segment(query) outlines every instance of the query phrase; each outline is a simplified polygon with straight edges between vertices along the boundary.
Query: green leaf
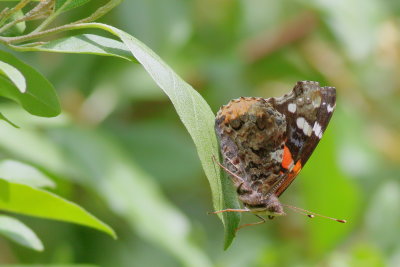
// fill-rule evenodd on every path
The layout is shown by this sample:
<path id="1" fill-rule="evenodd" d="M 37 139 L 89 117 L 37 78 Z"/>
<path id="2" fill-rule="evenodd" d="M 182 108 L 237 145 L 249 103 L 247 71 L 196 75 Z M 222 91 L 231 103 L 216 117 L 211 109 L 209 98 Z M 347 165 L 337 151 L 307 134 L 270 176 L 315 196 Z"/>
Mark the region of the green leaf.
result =
<path id="1" fill-rule="evenodd" d="M 48 187 L 53 188 L 55 187 L 55 183 L 47 177 L 41 172 L 32 166 L 17 161 L 11 160 L 2 160 L 0 163 L 0 178 L 1 178 L 10 182 L 25 184 L 34 187 Z"/>
<path id="2" fill-rule="evenodd" d="M 89 54 L 93 54 L 105 56 L 113 56 L 122 58 L 128 60 L 132 61 L 136 61 L 130 52 L 122 42 L 113 39 L 100 36 L 92 34 L 85 34 L 81 35 L 77 35 L 50 41 L 40 45 L 36 45 L 26 44 L 17 48 L 22 49 L 25 51 L 42 51 L 51 52 L 68 53 Z"/>
<path id="3" fill-rule="evenodd" d="M 57 96 L 54 88 L 49 81 L 33 68 L 22 62 L 11 54 L 4 51 L 0 51 L 0 60 L 18 69 L 26 79 L 27 87 L 26 92 L 22 93 L 16 88 L 14 84 L 4 77 L 0 76 L 0 96 L 2 96 L 13 100 L 20 104 L 25 110 L 34 115 L 46 117 L 52 117 L 58 115 L 61 111 Z"/>
<path id="4" fill-rule="evenodd" d="M 215 116 L 206 101 L 202 98 L 200 94 L 196 91 L 173 71 L 169 66 L 150 49 L 142 43 L 130 35 L 122 31 L 111 26 L 101 25 L 108 28 L 122 40 L 138 61 L 146 70 L 161 89 L 167 94 L 174 106 L 181 120 L 187 129 L 193 140 L 196 146 L 199 157 L 210 184 L 212 192 L 214 206 L 215 210 L 220 210 L 228 208 L 238 208 L 239 204 L 237 199 L 237 195 L 226 175 L 221 175 L 221 169 L 212 159 L 213 154 L 216 158 L 219 154 L 219 148 L 217 139 L 214 130 L 214 124 Z M 239 213 L 224 213 L 220 217 L 225 226 L 225 241 L 224 248 L 227 249 L 230 245 L 235 235 L 235 229 L 239 225 L 240 219 Z"/>
<path id="5" fill-rule="evenodd" d="M 2 74 L 10 79 L 12 83 L 16 86 L 21 93 L 24 93 L 26 90 L 26 82 L 24 77 L 20 71 L 12 66 L 4 62 L 0 61 L 0 74 Z"/>
<path id="6" fill-rule="evenodd" d="M 43 251 L 44 248 L 42 243 L 33 231 L 24 224 L 18 220 L 14 218 L 4 215 L 0 215 L 0 234 L 17 243 L 28 248 L 38 251 Z"/>
<path id="7" fill-rule="evenodd" d="M 4 32 L 0 35 L 9 37 L 10 36 L 18 36 L 23 34 L 26 28 L 26 24 L 25 21 L 22 21 L 14 25 L 10 28 L 4 31 Z M 7 19 L 6 23 L 17 20 L 18 19 L 24 16 L 24 13 L 21 11 L 23 10 L 19 10 L 17 11 L 11 15 L 9 19 Z"/>
<path id="8" fill-rule="evenodd" d="M 16 128 L 19 128 L 19 126 L 15 124 L 6 117 L 0 112 L 0 120 L 2 120 L 6 122 L 12 126 Z"/>
<path id="9" fill-rule="evenodd" d="M 97 230 L 102 231 L 116 238 L 114 231 L 108 226 L 79 206 L 52 193 L 21 184 L 11 183 L 3 179 L 0 179 L 0 210 L 49 219 L 62 221 L 79 224 L 85 226 L 91 227 Z"/>
<path id="10" fill-rule="evenodd" d="M 71 2 L 64 7 L 62 11 L 64 12 L 78 7 L 85 4 L 91 0 L 72 0 Z M 67 0 L 56 0 L 55 7 L 56 11 L 57 10 L 63 6 Z"/>

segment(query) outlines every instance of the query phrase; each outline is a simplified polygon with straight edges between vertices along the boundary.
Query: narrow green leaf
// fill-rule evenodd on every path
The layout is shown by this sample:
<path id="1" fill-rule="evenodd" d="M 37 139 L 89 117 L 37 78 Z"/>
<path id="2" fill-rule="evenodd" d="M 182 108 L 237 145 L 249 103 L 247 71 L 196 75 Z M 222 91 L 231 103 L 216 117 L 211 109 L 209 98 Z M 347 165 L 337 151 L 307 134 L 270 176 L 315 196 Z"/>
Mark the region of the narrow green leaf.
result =
<path id="1" fill-rule="evenodd" d="M 79 206 L 52 193 L 21 184 L 11 183 L 3 179 L 0 179 L 0 210 L 49 219 L 74 223 L 90 227 L 106 233 L 116 238 L 114 231 L 108 226 Z"/>
<path id="2" fill-rule="evenodd" d="M 48 187 L 53 188 L 55 187 L 55 183 L 41 172 L 32 166 L 28 165 L 24 163 L 12 160 L 0 160 L 0 178 L 1 178 L 10 182 L 25 184 L 34 187 Z"/>
<path id="3" fill-rule="evenodd" d="M 23 34 L 26 28 L 26 24 L 25 21 L 22 21 L 14 25 L 10 28 L 4 31 L 1 35 L 4 36 L 18 36 Z M 6 23 L 17 20 L 18 19 L 24 16 L 24 14 L 22 10 L 18 10 L 18 11 L 12 14 L 9 19 L 7 19 Z"/>
<path id="4" fill-rule="evenodd" d="M 33 231 L 24 224 L 18 220 L 14 218 L 4 215 L 0 215 L 0 234 L 17 243 L 28 248 L 38 251 L 43 251 L 44 248 L 42 243 Z"/>
<path id="5" fill-rule="evenodd" d="M 64 12 L 78 7 L 85 4 L 91 0 L 72 0 L 69 4 L 64 7 L 62 11 Z M 56 0 L 55 7 L 56 11 L 57 10 L 62 7 L 67 0 Z"/>
<path id="6" fill-rule="evenodd" d="M 34 115 L 46 117 L 52 117 L 58 115 L 61 111 L 57 96 L 54 88 L 49 81 L 38 72 L 9 53 L 0 50 L 0 60 L 14 67 L 20 71 L 25 78 L 27 85 L 26 92 L 22 93 L 16 88 L 14 84 L 4 77 L 0 75 L 0 96 L 2 96 L 13 100 L 20 104 L 25 110 Z"/>
<path id="7" fill-rule="evenodd" d="M 19 128 L 19 126 L 15 124 L 6 117 L 0 112 L 0 120 L 2 120 L 6 122 L 12 126 L 16 128 Z"/>
<path id="8" fill-rule="evenodd" d="M 206 101 L 202 98 L 200 94 L 196 91 L 173 71 L 169 66 L 150 49 L 142 43 L 130 35 L 120 30 L 110 26 L 101 25 L 108 28 L 122 40 L 135 57 L 143 66 L 160 88 L 167 94 L 174 106 L 181 120 L 187 129 L 193 140 L 196 146 L 199 157 L 210 184 L 213 197 L 214 209 L 219 210 L 230 208 L 238 208 L 239 206 L 236 193 L 227 177 L 221 174 L 221 170 L 218 165 L 213 162 L 212 156 L 219 156 L 219 151 L 218 142 L 214 130 L 214 124 L 215 116 Z M 235 235 L 235 228 L 239 225 L 240 219 L 239 213 L 224 213 L 221 218 L 225 226 L 225 241 L 224 248 L 227 249 L 230 245 Z"/>
<path id="9" fill-rule="evenodd" d="M 40 45 L 35 45 L 27 44 L 18 47 L 19 50 L 28 51 L 40 51 L 51 52 L 68 53 L 89 54 L 93 54 L 105 56 L 113 56 L 122 58 L 128 60 L 132 61 L 136 61 L 130 52 L 122 42 L 112 39 L 92 34 L 85 34 L 81 35 L 77 35 L 50 41 Z"/>
<path id="10" fill-rule="evenodd" d="M 11 65 L 4 62 L 0 61 L 0 73 L 9 78 L 13 84 L 17 87 L 20 92 L 23 93 L 26 91 L 26 82 L 24 77 L 20 71 Z"/>

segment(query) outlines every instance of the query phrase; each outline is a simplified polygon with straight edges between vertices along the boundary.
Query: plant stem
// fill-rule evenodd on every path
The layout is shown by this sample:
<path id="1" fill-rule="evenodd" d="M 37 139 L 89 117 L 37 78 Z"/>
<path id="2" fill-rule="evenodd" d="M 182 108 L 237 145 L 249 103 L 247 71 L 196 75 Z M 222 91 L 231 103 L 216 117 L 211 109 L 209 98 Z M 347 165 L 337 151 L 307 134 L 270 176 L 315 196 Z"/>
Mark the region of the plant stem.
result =
<path id="1" fill-rule="evenodd" d="M 6 8 L 3 9 L 0 13 L 0 21 L 2 21 L 2 18 L 6 15 L 7 15 L 10 9 L 6 7 Z"/>
<path id="2" fill-rule="evenodd" d="M 34 34 L 20 37 L 0 37 L 0 42 L 6 45 L 15 50 L 24 51 L 29 50 L 29 47 L 17 46 L 11 44 L 14 43 L 18 43 L 32 39 L 35 39 L 53 34 L 60 33 L 65 31 L 83 29 L 87 29 L 92 28 L 97 29 L 101 29 L 111 33 L 111 34 L 116 35 L 116 33 L 107 25 L 99 23 L 81 23 L 77 24 L 71 24 L 65 25 Z"/>
<path id="3" fill-rule="evenodd" d="M 77 21 L 74 23 L 86 23 L 94 21 L 103 16 L 116 6 L 123 2 L 125 0 L 111 0 L 103 6 L 97 9 L 93 14 L 86 18 Z"/>
<path id="4" fill-rule="evenodd" d="M 68 24 L 47 30 L 42 31 L 28 34 L 26 35 L 14 37 L 0 37 L 0 43 L 7 45 L 19 43 L 24 42 L 29 40 L 41 38 L 49 35 L 75 29 L 85 28 L 84 23 L 90 22 L 104 15 L 117 5 L 124 0 L 112 0 L 100 8 L 99 8 L 90 16 L 84 19 Z"/>
<path id="5" fill-rule="evenodd" d="M 18 3 L 12 8 L 7 10 L 5 8 L 1 13 L 2 17 L 0 21 L 0 26 L 4 24 L 10 16 L 16 12 L 17 12 L 27 5 L 28 3 L 32 1 L 33 0 L 23 0 Z"/>
<path id="6" fill-rule="evenodd" d="M 47 27 L 60 13 L 62 13 L 65 7 L 72 2 L 72 0 L 68 0 L 64 2 L 64 3 L 59 9 L 54 12 L 49 16 L 34 30 L 30 33 L 36 33 L 41 31 Z"/>

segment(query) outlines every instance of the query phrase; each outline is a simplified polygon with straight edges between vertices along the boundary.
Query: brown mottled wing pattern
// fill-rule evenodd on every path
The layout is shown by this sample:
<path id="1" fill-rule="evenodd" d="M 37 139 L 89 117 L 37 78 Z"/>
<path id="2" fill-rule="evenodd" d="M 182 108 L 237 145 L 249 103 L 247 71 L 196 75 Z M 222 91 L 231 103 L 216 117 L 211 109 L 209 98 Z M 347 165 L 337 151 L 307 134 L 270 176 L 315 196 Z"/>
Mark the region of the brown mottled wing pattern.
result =
<path id="1" fill-rule="evenodd" d="M 280 98 L 271 98 L 267 100 L 272 106 L 286 117 L 287 129 L 287 139 L 285 143 L 289 150 L 293 161 L 293 168 L 287 170 L 287 176 L 275 193 L 278 197 L 283 193 L 296 177 L 298 173 L 305 164 L 318 144 L 324 133 L 332 115 L 336 105 L 336 91 L 334 87 L 320 87 L 318 82 L 305 81 L 297 83 L 292 92 Z"/>
<path id="2" fill-rule="evenodd" d="M 238 190 L 239 198 L 248 205 L 256 205 L 258 201 L 260 202 L 270 189 L 273 184 L 282 176 L 281 169 L 282 156 L 287 127 L 284 115 L 278 112 L 266 99 L 245 97 L 233 100 L 221 108 L 217 115 L 215 128 L 220 141 L 221 151 L 225 166 L 239 177 L 232 177 L 233 183 Z M 246 197 L 252 194 L 251 201 Z"/>

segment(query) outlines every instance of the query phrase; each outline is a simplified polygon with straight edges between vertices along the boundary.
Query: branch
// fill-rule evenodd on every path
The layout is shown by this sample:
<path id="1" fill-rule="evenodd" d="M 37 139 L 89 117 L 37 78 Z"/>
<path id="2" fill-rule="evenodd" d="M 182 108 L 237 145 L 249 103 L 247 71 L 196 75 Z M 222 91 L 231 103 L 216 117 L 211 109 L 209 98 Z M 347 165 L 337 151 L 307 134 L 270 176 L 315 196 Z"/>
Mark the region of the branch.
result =
<path id="1" fill-rule="evenodd" d="M 86 18 L 77 21 L 73 24 L 86 23 L 94 21 L 103 16 L 116 6 L 123 2 L 125 0 L 111 0 L 111 1 L 96 10 L 93 14 Z"/>
<path id="2" fill-rule="evenodd" d="M 4 23 L 11 15 L 20 10 L 24 7 L 30 2 L 33 0 L 22 0 L 12 8 L 10 8 L 12 9 L 6 8 L 1 12 L 0 16 L 1 20 L 0 21 L 0 25 L 3 25 Z"/>
<path id="3" fill-rule="evenodd" d="M 16 44 L 27 41 L 44 37 L 49 35 L 66 31 L 78 29 L 83 28 L 82 24 L 90 22 L 95 20 L 101 17 L 107 13 L 113 8 L 122 2 L 124 0 L 112 0 L 96 10 L 93 14 L 88 17 L 62 26 L 56 27 L 51 29 L 38 32 L 33 32 L 29 34 L 21 36 L 13 37 L 0 37 L 0 43 L 8 45 L 12 44 Z"/>
<path id="4" fill-rule="evenodd" d="M 54 4 L 54 0 L 44 0 L 46 1 L 42 1 L 32 9 L 23 16 L 20 18 L 12 21 L 0 28 L 0 33 L 5 31 L 10 28 L 19 23 L 25 21 L 36 19 L 42 16 L 46 15 L 47 12 L 51 9 Z M 3 20 L 7 18 L 12 14 L 16 12 L 26 5 L 26 4 L 30 2 L 32 0 L 24 0 L 26 1 L 22 1 L 18 4 L 12 9 L 10 11 L 3 19 Z"/>

